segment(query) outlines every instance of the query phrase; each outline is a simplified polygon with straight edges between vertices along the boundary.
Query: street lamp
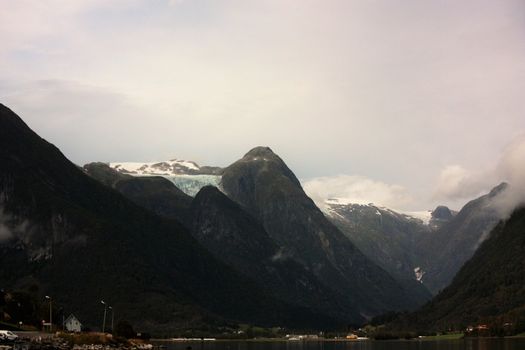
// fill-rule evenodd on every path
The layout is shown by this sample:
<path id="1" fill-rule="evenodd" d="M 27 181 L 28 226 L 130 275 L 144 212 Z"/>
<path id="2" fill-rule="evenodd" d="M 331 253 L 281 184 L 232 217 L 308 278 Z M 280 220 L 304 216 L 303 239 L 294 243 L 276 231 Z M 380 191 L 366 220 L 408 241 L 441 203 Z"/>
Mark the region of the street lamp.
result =
<path id="1" fill-rule="evenodd" d="M 101 304 L 105 305 L 104 306 L 104 312 L 103 321 L 102 332 L 105 333 L 106 316 L 107 310 L 107 304 L 102 300 L 101 299 Z"/>
<path id="2" fill-rule="evenodd" d="M 112 306 L 107 307 L 110 309 L 112 314 L 111 319 L 111 333 L 114 334 L 114 310 Z"/>
<path id="3" fill-rule="evenodd" d="M 50 296 L 46 295 L 45 298 L 46 299 L 49 301 L 49 327 L 51 333 L 52 331 L 52 298 Z"/>

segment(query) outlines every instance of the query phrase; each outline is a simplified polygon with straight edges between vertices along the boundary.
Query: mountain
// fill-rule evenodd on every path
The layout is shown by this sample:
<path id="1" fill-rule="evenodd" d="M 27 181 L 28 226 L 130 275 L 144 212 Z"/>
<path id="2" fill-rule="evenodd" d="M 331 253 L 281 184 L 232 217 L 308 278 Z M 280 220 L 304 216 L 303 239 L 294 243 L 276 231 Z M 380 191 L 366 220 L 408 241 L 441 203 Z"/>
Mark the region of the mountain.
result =
<path id="1" fill-rule="evenodd" d="M 393 327 L 408 329 L 454 329 L 463 330 L 468 326 L 476 326 L 480 324 L 487 324 L 493 335 L 495 329 L 504 329 L 509 326 L 514 333 L 525 331 L 525 258 L 525 208 L 516 210 L 508 220 L 500 222 L 492 231 L 473 256 L 460 270 L 454 278 L 450 286 L 446 288 L 429 303 L 416 312 L 405 316 L 394 324 Z"/>
<path id="2" fill-rule="evenodd" d="M 272 240 L 260 222 L 215 187 L 210 186 L 202 188 L 192 203 L 192 225 L 190 230 L 196 239 L 219 259 L 260 283 L 262 289 L 267 288 L 272 295 L 289 303 L 305 308 L 320 315 L 324 315 L 345 324 L 358 324 L 364 320 L 348 300 L 346 296 L 335 292 L 321 283 L 311 271 L 287 256 L 285 252 Z"/>
<path id="3" fill-rule="evenodd" d="M 218 186 L 220 181 L 223 169 L 219 167 L 204 166 L 200 166 L 196 163 L 192 161 L 174 159 L 168 161 L 143 163 L 127 162 L 122 163 L 112 162 L 107 165 L 122 174 L 132 175 L 137 177 L 146 176 L 158 176 L 163 177 L 174 183 L 178 189 L 191 196 L 195 196 L 202 187 L 209 185 Z"/>
<path id="4" fill-rule="evenodd" d="M 133 176 L 119 172 L 105 163 L 92 163 L 84 165 L 83 170 L 90 176 L 106 185 L 115 189 L 137 204 L 146 208 L 161 216 L 177 220 L 182 223 L 187 223 L 190 219 L 190 208 L 193 198 L 177 188 L 171 181 L 159 176 Z"/>
<path id="5" fill-rule="evenodd" d="M 422 236 L 428 235 L 429 227 L 421 220 L 408 215 L 399 213 L 387 208 L 377 206 L 370 204 L 366 205 L 346 203 L 333 199 L 326 202 L 324 206 L 326 215 L 364 254 L 388 272 L 416 290 L 423 288 L 415 286 L 422 278 L 418 273 L 419 266 L 417 244 Z M 421 292 L 427 299 L 431 299 L 431 294 L 426 290 Z"/>
<path id="6" fill-rule="evenodd" d="M 155 175 L 159 176 L 166 175 L 220 175 L 222 171 L 221 167 L 201 166 L 194 162 L 185 160 L 174 159 L 166 161 L 141 163 L 133 162 L 115 162 L 109 163 L 109 166 L 120 172 L 125 174 L 144 175 Z"/>
<path id="7" fill-rule="evenodd" d="M 434 229 L 418 243 L 418 249 L 420 256 L 420 261 L 419 265 L 424 272 L 423 282 L 432 293 L 436 294 L 448 285 L 464 263 L 472 256 L 482 241 L 488 237 L 489 233 L 502 217 L 497 207 L 497 196 L 503 192 L 508 186 L 505 182 L 492 189 L 489 193 L 469 202 L 455 215 L 449 212 L 448 208 L 438 207 L 433 215 L 434 225 Z"/>
<path id="8" fill-rule="evenodd" d="M 104 163 L 92 163 L 84 166 L 85 173 L 116 189 L 136 203 L 160 215 L 170 218 L 181 218 L 193 236 L 217 258 L 241 273 L 259 283 L 259 288 L 267 291 L 278 299 L 305 309 L 317 314 L 317 320 L 326 324 L 358 324 L 364 320 L 355 316 L 356 312 L 346 300 L 345 296 L 336 293 L 321 284 L 312 273 L 282 253 L 259 222 L 215 187 L 207 186 L 201 189 L 194 199 L 180 192 L 173 183 L 160 177 L 132 177 L 118 172 Z M 153 181 L 162 184 L 162 190 L 157 190 L 149 186 Z"/>
<path id="9" fill-rule="evenodd" d="M 326 201 L 322 206 L 328 218 L 368 257 L 397 278 L 420 281 L 434 295 L 447 286 L 460 268 L 474 253 L 479 245 L 502 217 L 497 208 L 497 196 L 508 187 L 503 182 L 487 194 L 469 202 L 458 213 L 444 206 L 439 206 L 431 212 L 399 213 L 390 209 L 369 204 L 365 205 L 348 203 L 334 198 Z"/>
<path id="10" fill-rule="evenodd" d="M 418 289 L 423 287 L 416 284 L 416 290 L 407 288 L 361 253 L 335 225 L 329 221 L 304 192 L 297 178 L 281 159 L 268 147 L 257 147 L 248 152 L 243 158 L 224 169 L 221 184 L 226 195 L 238 203 L 254 217 L 260 221 L 268 234 L 285 254 L 313 273 L 324 285 L 333 289 L 338 293 L 346 295 L 360 314 L 366 317 L 390 310 L 412 309 L 427 300 Z"/>
<path id="11" fill-rule="evenodd" d="M 444 225 L 450 222 L 454 217 L 457 213 L 458 212 L 451 211 L 448 207 L 444 206 L 438 206 L 432 211 L 431 216 L 429 223 L 430 227 L 434 230 L 441 228 Z"/>
<path id="12" fill-rule="evenodd" d="M 4 288 L 37 290 L 40 295 L 52 295 L 55 304 L 76 315 L 85 325 L 98 325 L 102 315 L 100 300 L 105 300 L 118 310 L 118 319 L 127 319 L 141 329 L 175 333 L 179 329 L 191 327 L 217 327 L 230 322 L 241 322 L 267 325 L 311 326 L 317 322 L 316 315 L 273 298 L 255 283 L 215 258 L 194 239 L 183 225 L 174 220 L 165 219 L 133 203 L 122 195 L 88 176 L 79 168 L 67 160 L 58 149 L 38 136 L 17 116 L 5 106 L 0 105 L 0 274 L 0 283 Z"/>

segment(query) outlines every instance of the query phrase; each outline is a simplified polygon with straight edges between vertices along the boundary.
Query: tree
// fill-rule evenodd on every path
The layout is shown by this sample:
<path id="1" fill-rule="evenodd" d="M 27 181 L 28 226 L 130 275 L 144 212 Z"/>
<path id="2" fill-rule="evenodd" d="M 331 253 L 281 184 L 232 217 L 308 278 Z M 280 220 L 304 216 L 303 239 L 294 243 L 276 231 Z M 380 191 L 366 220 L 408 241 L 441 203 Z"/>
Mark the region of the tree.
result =
<path id="1" fill-rule="evenodd" d="M 128 339 L 136 336 L 136 332 L 134 330 L 132 326 L 128 321 L 122 320 L 117 323 L 117 324 L 115 328 L 115 334 L 118 336 L 123 337 Z"/>

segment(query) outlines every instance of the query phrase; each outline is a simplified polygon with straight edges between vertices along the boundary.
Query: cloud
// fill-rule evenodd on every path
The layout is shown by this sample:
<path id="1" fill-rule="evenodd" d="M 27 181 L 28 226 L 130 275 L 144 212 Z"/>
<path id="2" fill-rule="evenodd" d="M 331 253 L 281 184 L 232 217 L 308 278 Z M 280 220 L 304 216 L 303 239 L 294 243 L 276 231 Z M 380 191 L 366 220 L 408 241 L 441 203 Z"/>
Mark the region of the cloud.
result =
<path id="1" fill-rule="evenodd" d="M 439 174 L 434 192 L 434 198 L 438 200 L 461 200 L 474 198 L 490 188 L 496 185 L 495 175 L 491 171 L 485 172 L 472 172 L 459 165 L 448 165 Z"/>
<path id="2" fill-rule="evenodd" d="M 3 220 L 2 216 L 0 214 L 0 242 L 6 241 L 12 237 L 12 233 L 10 229 L 2 222 Z"/>
<path id="3" fill-rule="evenodd" d="M 341 202 L 363 204 L 374 203 L 374 204 L 397 209 L 404 209 L 413 204 L 413 198 L 404 187 L 397 185 L 393 185 L 371 179 L 361 176 L 339 175 L 337 176 L 319 177 L 304 181 L 302 184 L 305 191 L 316 203 L 323 210 L 326 206 L 326 200 L 337 198 Z"/>
<path id="4" fill-rule="evenodd" d="M 7 200 L 7 196 L 5 192 L 0 192 L 0 244 L 11 239 L 15 237 L 20 238 L 30 235 L 33 230 L 32 226 L 28 220 L 20 220 L 8 212 L 5 211 L 4 207 Z"/>
<path id="5" fill-rule="evenodd" d="M 123 154 L 133 154 L 133 160 L 157 160 L 158 154 L 148 154 L 148 146 L 157 147 L 159 133 L 167 137 L 170 133 L 177 134 L 173 130 L 163 129 L 161 124 L 155 122 L 155 116 L 148 113 L 130 96 L 115 90 L 69 80 L 53 80 L 24 81 L 16 82 L 0 80 L 0 94 L 5 95 L 4 102 L 41 136 L 58 147 L 71 159 L 81 164 L 91 161 L 131 160 L 121 158 Z M 166 158 L 175 156 L 170 147 L 166 147 Z"/>
<path id="6" fill-rule="evenodd" d="M 523 106 L 525 45 L 523 38 L 523 2 L 519 0 L 500 1 L 450 0 L 427 2 L 411 0 L 373 1 L 332 0 L 328 1 L 182 0 L 77 0 L 0 0 L 0 76 L 7 88 L 2 91 L 0 99 L 79 165 L 87 161 L 152 161 L 175 157 L 195 160 L 202 164 L 226 166 L 258 143 L 274 147 L 301 178 L 340 174 L 364 174 L 409 188 L 424 209 L 436 204 L 428 199 L 433 184 L 429 180 L 446 165 L 459 164 L 465 169 L 475 169 L 494 157 L 516 130 L 524 130 Z"/>
<path id="7" fill-rule="evenodd" d="M 8 240 L 14 236 L 14 232 L 21 228 L 25 227 L 25 225 L 17 225 L 13 224 L 12 220 L 12 216 L 4 212 L 4 208 L 0 206 L 0 243 L 1 243 Z"/>
<path id="8" fill-rule="evenodd" d="M 502 217 L 508 216 L 516 207 L 525 204 L 525 135 L 519 135 L 504 148 L 498 160 L 494 166 L 484 170 L 472 171 L 458 165 L 447 166 L 443 169 L 438 177 L 434 193 L 434 197 L 440 200 L 469 200 L 489 191 L 492 188 L 502 182 L 506 182 L 510 185 L 496 197 L 494 204 L 499 211 Z"/>
<path id="9" fill-rule="evenodd" d="M 507 217 L 516 207 L 525 205 L 525 135 L 521 135 L 506 147 L 497 167 L 496 171 L 501 178 L 509 183 L 508 187 L 501 195 L 497 197 L 496 203 L 502 215 Z"/>

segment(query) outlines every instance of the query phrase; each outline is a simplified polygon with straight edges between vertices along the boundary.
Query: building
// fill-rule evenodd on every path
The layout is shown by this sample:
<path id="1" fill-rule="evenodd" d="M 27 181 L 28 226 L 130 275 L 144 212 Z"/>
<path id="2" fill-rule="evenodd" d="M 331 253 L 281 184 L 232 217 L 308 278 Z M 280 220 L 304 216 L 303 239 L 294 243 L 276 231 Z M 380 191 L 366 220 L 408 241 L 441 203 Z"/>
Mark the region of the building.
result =
<path id="1" fill-rule="evenodd" d="M 78 319 L 72 314 L 64 321 L 64 328 L 66 331 L 73 332 L 81 332 L 82 325 Z"/>

